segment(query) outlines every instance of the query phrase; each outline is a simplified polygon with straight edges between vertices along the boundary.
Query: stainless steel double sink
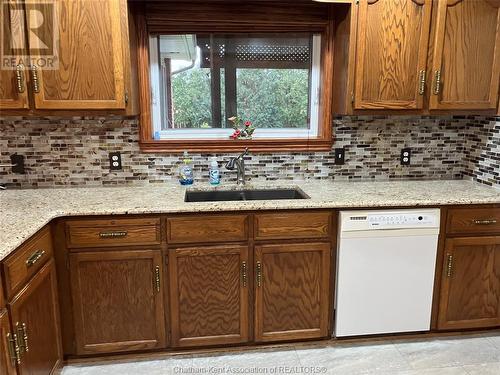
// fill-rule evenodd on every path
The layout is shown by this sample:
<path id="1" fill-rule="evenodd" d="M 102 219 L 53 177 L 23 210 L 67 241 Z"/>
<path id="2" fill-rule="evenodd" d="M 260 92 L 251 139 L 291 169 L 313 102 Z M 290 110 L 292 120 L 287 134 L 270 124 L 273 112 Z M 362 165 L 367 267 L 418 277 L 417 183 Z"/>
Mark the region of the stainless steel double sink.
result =
<path id="1" fill-rule="evenodd" d="M 306 199 L 310 199 L 305 193 L 298 189 L 246 189 L 244 190 L 226 190 L 204 191 L 187 191 L 185 195 L 185 202 L 205 202 L 228 201 L 242 201 L 265 200 L 283 200 Z"/>

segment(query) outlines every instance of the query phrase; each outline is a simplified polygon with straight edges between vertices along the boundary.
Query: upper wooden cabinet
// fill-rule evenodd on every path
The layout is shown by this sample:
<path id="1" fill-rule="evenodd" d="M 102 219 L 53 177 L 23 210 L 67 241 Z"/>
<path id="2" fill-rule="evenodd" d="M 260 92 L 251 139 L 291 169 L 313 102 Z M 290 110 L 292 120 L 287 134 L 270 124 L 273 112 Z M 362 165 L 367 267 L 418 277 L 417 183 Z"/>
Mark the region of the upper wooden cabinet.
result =
<path id="1" fill-rule="evenodd" d="M 95 1 L 88 1 L 62 0 L 54 4 L 58 5 L 56 22 L 58 26 L 59 38 L 59 45 L 57 62 L 58 68 L 54 70 L 35 67 L 36 71 L 32 71 L 32 79 L 38 81 L 38 85 L 33 81 L 35 104 L 36 108 L 45 109 L 125 109 L 124 64 L 124 57 L 122 39 L 125 32 L 121 21 L 122 11 L 121 7 L 127 5 L 119 0 Z M 43 28 L 42 33 L 50 33 L 52 29 L 50 22 L 41 22 Z M 30 50 L 36 49 L 36 46 L 30 45 Z M 45 19 L 50 19 L 48 15 L 43 15 Z"/>
<path id="2" fill-rule="evenodd" d="M 12 24 L 14 28 L 16 23 L 37 25 L 37 37 L 26 37 L 27 52 L 22 57 L 30 66 L 19 65 L 17 69 L 0 71 L 0 110 L 10 111 L 30 108 L 35 115 L 62 110 L 71 111 L 94 110 L 129 111 L 128 97 L 136 92 L 131 82 L 132 71 L 130 54 L 128 13 L 126 0 L 61 0 L 44 7 L 42 3 L 21 2 L 24 12 L 13 12 L 17 18 L 12 21 L 8 19 L 2 20 L 2 26 L 8 33 Z M 41 54 L 48 44 L 52 53 Z M 18 31 L 22 33 L 25 28 L 21 26 Z"/>
<path id="3" fill-rule="evenodd" d="M 26 73 L 24 65 L 20 64 L 8 70 L 0 68 L 0 109 L 21 109 L 28 108 L 28 93 L 26 83 Z M 2 31 L 1 35 L 11 35 L 23 29 L 23 18 L 18 16 L 20 14 L 15 12 L 10 8 L 14 8 L 15 2 L 5 3 L 0 1 L 0 6 L 4 7 L 3 10 Z M 3 45 L 2 53 L 2 58 L 6 55 L 18 57 L 18 52 L 14 52 L 12 48 L 8 49 L 7 45 Z"/>
<path id="4" fill-rule="evenodd" d="M 423 97 L 425 86 L 425 74 L 432 5 L 431 0 L 360 0 L 359 5 L 357 27 L 354 109 L 415 109 L 423 107 Z"/>
<path id="5" fill-rule="evenodd" d="M 336 5 L 335 17 L 334 112 L 338 114 L 374 113 L 378 110 L 391 110 L 395 113 L 408 112 L 419 114 L 458 111 L 495 113 L 498 104 L 500 76 L 500 0 L 361 0 L 351 5 Z"/>
<path id="6" fill-rule="evenodd" d="M 497 108 L 500 70 L 500 0 L 449 0 L 447 1 L 438 1 L 436 19 L 436 30 L 433 60 L 433 84 L 430 102 L 430 109 L 493 109 Z"/>

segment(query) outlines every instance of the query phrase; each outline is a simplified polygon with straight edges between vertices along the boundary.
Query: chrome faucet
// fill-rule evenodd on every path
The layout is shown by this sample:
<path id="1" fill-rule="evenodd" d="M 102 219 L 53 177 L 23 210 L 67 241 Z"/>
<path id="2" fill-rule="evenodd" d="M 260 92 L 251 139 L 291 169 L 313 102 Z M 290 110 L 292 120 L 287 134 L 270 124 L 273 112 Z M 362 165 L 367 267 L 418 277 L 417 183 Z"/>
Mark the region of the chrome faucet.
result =
<path id="1" fill-rule="evenodd" d="M 244 157 L 249 154 L 248 153 L 248 148 L 245 148 L 245 149 L 241 154 L 236 157 L 233 157 L 229 159 L 225 166 L 227 170 L 234 170 L 236 165 L 237 175 L 237 184 L 241 184 L 244 185 L 245 183 L 245 168 Z"/>

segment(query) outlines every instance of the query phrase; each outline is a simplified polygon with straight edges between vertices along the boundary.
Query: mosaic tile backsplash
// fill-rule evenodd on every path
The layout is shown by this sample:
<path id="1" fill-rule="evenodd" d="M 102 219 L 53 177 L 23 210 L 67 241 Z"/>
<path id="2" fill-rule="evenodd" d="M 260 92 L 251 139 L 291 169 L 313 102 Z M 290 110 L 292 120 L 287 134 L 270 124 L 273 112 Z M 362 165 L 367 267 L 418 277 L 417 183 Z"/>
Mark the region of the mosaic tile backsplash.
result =
<path id="1" fill-rule="evenodd" d="M 334 165 L 334 152 L 257 154 L 250 156 L 246 161 L 248 177 L 253 180 L 333 179 L 337 180 L 440 179 L 453 179 L 470 178 L 489 185 L 500 187 L 500 117 L 467 116 L 432 116 L 420 117 L 398 116 L 351 116 L 334 119 L 334 148 L 345 147 L 346 157 L 344 165 Z M 92 117 L 22 119 L 24 118 L 0 118 L 0 164 L 10 163 L 9 155 L 15 153 L 25 155 L 26 175 L 12 174 L 9 168 L 0 168 L 0 182 L 5 183 L 10 187 L 36 187 L 110 185 L 161 183 L 166 180 L 176 179 L 182 156 L 146 153 L 141 152 L 138 145 L 138 120 L 134 117 Z M 208 184 L 208 170 L 210 154 L 193 154 L 196 184 Z M 124 170 L 109 172 L 108 152 L 121 151 Z M 216 154 L 221 164 L 222 182 L 235 181 L 236 173 L 223 169 L 223 163 L 231 155 L 225 154 Z M 412 151 L 412 162 L 410 166 L 401 166 L 399 162 L 402 147 L 410 147 Z"/>

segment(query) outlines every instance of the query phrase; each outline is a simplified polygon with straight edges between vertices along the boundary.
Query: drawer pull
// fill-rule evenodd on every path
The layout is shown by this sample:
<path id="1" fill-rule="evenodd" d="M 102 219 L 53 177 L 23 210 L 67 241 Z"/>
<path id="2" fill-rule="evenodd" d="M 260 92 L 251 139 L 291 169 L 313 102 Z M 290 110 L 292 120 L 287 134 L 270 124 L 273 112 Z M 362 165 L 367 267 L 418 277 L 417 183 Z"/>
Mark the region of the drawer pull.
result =
<path id="1" fill-rule="evenodd" d="M 419 95 L 424 95 L 425 91 L 426 77 L 426 70 L 420 70 L 419 75 Z"/>
<path id="2" fill-rule="evenodd" d="M 452 276 L 453 262 L 453 256 L 452 254 L 448 254 L 447 257 L 447 277 L 451 277 Z"/>
<path id="3" fill-rule="evenodd" d="M 157 292 L 160 292 L 161 285 L 160 272 L 160 268 L 161 267 L 157 266 L 155 268 L 155 287 Z"/>
<path id="4" fill-rule="evenodd" d="M 18 93 L 24 93 L 25 89 L 24 67 L 24 65 L 20 64 L 19 64 L 16 67 L 16 77 L 17 87 Z"/>
<path id="5" fill-rule="evenodd" d="M 8 333 L 7 335 L 7 339 L 9 347 L 9 352 L 13 366 L 22 364 L 21 363 L 21 356 L 20 349 L 18 344 L 17 335 Z"/>
<path id="6" fill-rule="evenodd" d="M 28 337 L 26 325 L 25 323 L 20 324 L 19 321 L 16 325 L 17 334 L 19 341 L 23 340 L 21 344 L 19 344 L 20 348 L 20 351 L 24 352 L 28 352 L 29 350 L 28 341 Z"/>
<path id="7" fill-rule="evenodd" d="M 26 261 L 27 268 L 32 266 L 40 260 L 45 254 L 45 250 L 36 250 Z"/>
<path id="8" fill-rule="evenodd" d="M 436 70 L 435 73 L 435 85 L 433 93 L 434 95 L 438 95 L 440 94 L 441 86 L 441 70 Z"/>
<path id="9" fill-rule="evenodd" d="M 37 65 L 32 65 L 31 68 L 32 81 L 33 91 L 35 93 L 39 93 L 40 91 L 38 73 L 38 69 Z"/>
<path id="10" fill-rule="evenodd" d="M 99 233 L 99 237 L 104 238 L 119 238 L 127 236 L 128 232 L 126 231 L 113 231 L 111 232 L 101 232 Z"/>
<path id="11" fill-rule="evenodd" d="M 490 225 L 497 224 L 497 220 L 495 219 L 489 219 L 485 220 L 473 220 L 473 223 L 476 225 Z"/>
<path id="12" fill-rule="evenodd" d="M 247 285 L 247 265 L 246 261 L 243 261 L 241 264 L 241 269 L 242 281 L 243 287 L 246 287 Z"/>
<path id="13" fill-rule="evenodd" d="M 261 262 L 258 261 L 256 264 L 256 276 L 257 286 L 260 287 L 261 287 L 262 283 L 262 269 Z"/>

